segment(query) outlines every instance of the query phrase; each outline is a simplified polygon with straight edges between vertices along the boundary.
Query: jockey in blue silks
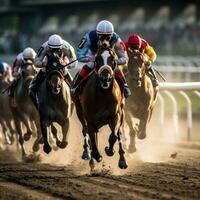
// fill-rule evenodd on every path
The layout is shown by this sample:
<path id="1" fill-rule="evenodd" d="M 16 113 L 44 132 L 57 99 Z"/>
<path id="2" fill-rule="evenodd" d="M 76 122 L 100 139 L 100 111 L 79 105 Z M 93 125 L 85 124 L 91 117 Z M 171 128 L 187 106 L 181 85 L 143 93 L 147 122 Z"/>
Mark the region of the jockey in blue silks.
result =
<path id="1" fill-rule="evenodd" d="M 123 42 L 119 36 L 114 32 L 114 28 L 111 22 L 110 22 L 106 20 L 101 20 L 97 25 L 96 30 L 93 30 L 85 34 L 82 39 L 78 47 L 77 52 L 77 57 L 83 59 L 80 59 L 81 62 L 86 63 L 82 68 L 79 73 L 77 78 L 72 88 L 72 94 L 76 96 L 80 91 L 80 86 L 81 80 L 82 80 L 94 69 L 94 65 L 95 55 L 97 52 L 98 48 L 98 44 L 105 40 L 112 46 L 111 44 L 114 44 L 114 49 L 118 59 L 117 62 L 117 68 L 119 69 L 115 69 L 115 76 L 118 83 L 121 89 L 122 93 L 125 97 L 126 98 L 131 95 L 130 89 L 129 89 L 124 76 L 123 72 L 118 67 L 119 65 L 123 66 L 127 66 L 128 61 L 128 57 L 125 46 Z"/>

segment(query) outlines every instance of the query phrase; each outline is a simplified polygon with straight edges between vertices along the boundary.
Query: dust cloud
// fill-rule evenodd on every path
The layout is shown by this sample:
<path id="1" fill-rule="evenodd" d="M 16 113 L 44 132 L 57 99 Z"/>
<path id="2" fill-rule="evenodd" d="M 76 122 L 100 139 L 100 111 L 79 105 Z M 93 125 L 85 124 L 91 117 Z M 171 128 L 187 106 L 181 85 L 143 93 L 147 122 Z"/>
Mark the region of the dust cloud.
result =
<path id="1" fill-rule="evenodd" d="M 157 115 L 153 115 L 152 119 L 148 125 L 147 130 L 147 136 L 144 140 L 140 140 L 136 139 L 137 152 L 130 154 L 126 152 L 125 155 L 127 162 L 129 166 L 127 170 L 123 170 L 118 167 L 119 156 L 118 151 L 118 142 L 116 142 L 115 147 L 115 155 L 112 157 L 108 157 L 105 153 L 104 149 L 108 144 L 108 140 L 110 132 L 109 128 L 106 126 L 100 129 L 98 136 L 99 140 L 99 149 L 100 153 L 103 157 L 103 161 L 99 163 L 95 162 L 95 170 L 99 173 L 107 173 L 117 175 L 122 175 L 133 171 L 142 163 L 149 162 L 153 163 L 166 162 L 170 161 L 170 155 L 173 153 L 171 149 L 172 145 L 175 146 L 178 141 L 178 137 L 174 133 L 173 122 L 172 124 L 170 120 L 165 122 L 164 132 L 162 127 L 160 126 L 157 117 Z M 52 165 L 61 166 L 70 166 L 79 174 L 86 174 L 90 173 L 89 161 L 85 161 L 81 159 L 81 157 L 83 150 L 83 145 L 82 128 L 80 123 L 77 117 L 75 111 L 70 120 L 70 128 L 68 142 L 69 142 L 68 146 L 64 149 L 59 149 L 53 148 L 50 154 L 43 153 L 43 145 L 40 145 L 40 149 L 38 153 L 40 155 L 40 159 L 42 163 L 47 163 Z M 13 152 L 17 161 L 20 161 L 21 155 L 19 147 L 17 143 L 9 147 L 9 151 Z M 25 142 L 25 147 L 28 154 L 32 153 L 32 144 L 34 140 L 32 139 L 31 141 Z M 129 129 L 130 128 L 126 127 L 125 136 L 126 134 L 126 144 L 123 146 L 128 146 L 130 141 L 129 138 Z M 4 147 L 1 143 L 1 149 L 6 147 Z"/>

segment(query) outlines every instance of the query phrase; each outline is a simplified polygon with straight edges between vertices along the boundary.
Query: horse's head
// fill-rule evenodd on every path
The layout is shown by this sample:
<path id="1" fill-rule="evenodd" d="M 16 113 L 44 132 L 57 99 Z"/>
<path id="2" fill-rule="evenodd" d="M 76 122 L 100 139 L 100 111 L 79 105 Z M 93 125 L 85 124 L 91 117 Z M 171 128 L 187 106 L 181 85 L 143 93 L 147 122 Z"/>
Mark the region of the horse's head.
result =
<path id="1" fill-rule="evenodd" d="M 147 58 L 146 58 L 144 53 L 141 53 L 141 52 L 137 50 L 133 50 L 129 48 L 128 51 L 129 60 L 128 67 L 129 72 L 134 82 L 134 84 L 136 87 L 140 87 L 141 85 L 142 78 L 143 78 L 146 72 L 146 68 L 145 63 Z"/>
<path id="2" fill-rule="evenodd" d="M 61 90 L 63 81 L 64 79 L 63 75 L 60 71 L 54 70 L 56 71 L 52 71 L 48 74 L 47 78 L 47 82 L 48 86 L 53 94 L 59 94 Z"/>
<path id="3" fill-rule="evenodd" d="M 29 76 L 33 76 L 36 75 L 37 72 L 33 62 L 34 61 L 28 60 L 24 62 L 21 67 L 22 76 L 25 78 Z"/>
<path id="4" fill-rule="evenodd" d="M 116 59 L 117 61 L 117 57 L 113 49 L 106 46 L 102 46 L 101 49 L 100 47 L 95 58 L 95 70 L 97 73 L 99 78 L 100 84 L 102 88 L 107 89 L 109 88 L 112 82 L 114 73 L 113 71 L 115 68 L 117 64 Z"/>

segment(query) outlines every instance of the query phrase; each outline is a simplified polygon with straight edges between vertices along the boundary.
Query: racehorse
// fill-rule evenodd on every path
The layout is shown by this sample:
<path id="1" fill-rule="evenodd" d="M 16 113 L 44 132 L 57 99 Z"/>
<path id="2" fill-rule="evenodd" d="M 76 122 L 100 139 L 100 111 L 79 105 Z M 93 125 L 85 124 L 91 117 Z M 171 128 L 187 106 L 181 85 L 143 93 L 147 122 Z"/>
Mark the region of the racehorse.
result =
<path id="1" fill-rule="evenodd" d="M 75 103 L 77 115 L 82 125 L 82 131 L 84 139 L 84 150 L 82 156 L 83 159 L 90 159 L 89 163 L 92 170 L 95 166 L 94 159 L 98 162 L 102 161 L 102 157 L 99 152 L 98 147 L 98 132 L 101 127 L 105 125 L 108 125 L 111 131 L 109 138 L 109 146 L 105 148 L 105 151 L 108 156 L 114 156 L 114 144 L 118 138 L 119 144 L 119 153 L 120 157 L 118 165 L 122 170 L 128 167 L 124 154 L 121 137 L 122 133 L 121 128 L 124 118 L 124 113 L 122 101 L 123 101 L 123 97 L 119 86 L 115 79 L 115 75 L 114 70 L 116 66 L 116 55 L 113 48 L 109 48 L 105 46 L 100 46 L 95 57 L 95 67 L 90 77 L 87 81 L 78 98 L 73 97 Z M 91 150 L 91 154 L 90 155 L 89 146 Z M 87 133 L 89 136 L 89 142 L 88 140 Z"/>
<path id="2" fill-rule="evenodd" d="M 37 130 L 37 138 L 34 143 L 32 149 L 33 147 L 33 151 L 38 151 L 39 149 L 39 138 L 41 138 L 41 135 L 39 123 L 39 115 L 28 94 L 28 91 L 29 85 L 34 76 L 37 72 L 35 68 L 35 67 L 31 61 L 27 61 L 27 63 L 23 64 L 21 68 L 21 76 L 14 93 L 15 101 L 15 106 L 13 106 L 10 102 L 10 107 L 13 114 L 16 129 L 19 136 L 19 142 L 21 147 L 22 153 L 22 158 L 23 160 L 27 158 L 26 153 L 24 147 L 24 140 L 28 141 L 30 138 L 33 132 L 30 127 L 30 123 L 35 123 Z M 27 129 L 27 133 L 23 136 L 22 124 L 25 125 L 26 129 Z"/>
<path id="3" fill-rule="evenodd" d="M 56 143 L 58 147 L 62 148 L 66 147 L 68 143 L 67 138 L 69 130 L 69 119 L 72 113 L 70 89 L 69 85 L 65 82 L 64 77 L 64 67 L 60 64 L 59 57 L 55 54 L 51 54 L 53 55 L 48 56 L 48 61 L 45 82 L 44 80 L 39 89 L 38 96 L 39 113 L 40 117 L 40 123 L 44 144 L 43 148 L 44 152 L 48 154 L 52 149 L 48 141 L 48 130 L 50 126 L 53 127 L 53 122 L 57 123 L 61 126 L 62 130 L 62 141 L 59 140 L 57 136 L 56 130 L 52 131 L 52 128 L 51 130 L 53 134 L 56 139 Z"/>
<path id="4" fill-rule="evenodd" d="M 2 131 L 4 135 L 5 139 L 5 144 L 11 144 L 14 140 L 14 135 L 15 131 L 13 126 L 11 122 L 13 121 L 13 117 L 9 106 L 9 98 L 5 92 L 3 92 L 9 85 L 10 83 L 6 79 L 4 75 L 5 74 L 0 73 L 0 106 L 1 110 L 0 115 L 0 123 L 2 127 Z"/>
<path id="5" fill-rule="evenodd" d="M 140 51 L 134 51 L 130 49 L 128 49 L 129 62 L 128 65 L 128 72 L 126 76 L 127 80 L 127 81 L 132 92 L 132 95 L 127 99 L 126 110 L 126 122 L 128 125 L 130 129 L 130 143 L 129 148 L 128 148 L 131 153 L 136 151 L 135 140 L 135 138 L 136 134 L 139 139 L 143 139 L 147 136 L 146 135 L 147 122 L 149 122 L 151 118 L 153 109 L 156 101 L 157 97 L 158 88 L 153 88 L 152 82 L 150 78 L 150 73 L 149 75 L 148 70 L 145 64 L 147 58 L 146 58 L 144 54 L 139 52 Z M 132 117 L 136 118 L 140 121 L 138 122 L 140 123 L 132 125 Z"/>

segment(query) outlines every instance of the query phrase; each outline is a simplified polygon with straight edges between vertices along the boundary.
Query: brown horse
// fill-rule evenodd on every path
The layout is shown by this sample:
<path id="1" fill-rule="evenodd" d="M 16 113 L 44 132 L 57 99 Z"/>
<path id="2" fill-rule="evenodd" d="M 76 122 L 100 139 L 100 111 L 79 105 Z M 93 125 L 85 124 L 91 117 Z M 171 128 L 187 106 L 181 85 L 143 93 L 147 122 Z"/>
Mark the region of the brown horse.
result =
<path id="1" fill-rule="evenodd" d="M 145 63 L 147 59 L 144 54 L 139 52 L 140 51 L 134 51 L 130 49 L 128 49 L 129 62 L 128 65 L 128 72 L 126 76 L 127 80 L 127 81 L 132 92 L 132 96 L 127 99 L 126 112 L 126 121 L 130 129 L 130 139 L 129 152 L 134 152 L 136 151 L 135 142 L 135 138 L 136 134 L 139 139 L 143 139 L 146 137 L 146 133 L 147 123 L 148 122 L 150 121 L 155 102 L 156 102 L 158 88 L 153 88 L 152 82 L 150 78 L 151 75 L 148 72 L 148 70 L 145 64 Z M 132 125 L 132 117 L 136 118 L 140 121 L 138 122 L 140 123 Z"/>
<path id="2" fill-rule="evenodd" d="M 48 154 L 52 149 L 49 143 L 48 138 L 48 130 L 51 125 L 51 130 L 56 140 L 56 143 L 59 148 L 64 148 L 67 146 L 68 142 L 69 123 L 69 119 L 72 113 L 70 89 L 68 84 L 64 81 L 64 74 L 63 67 L 59 61 L 59 57 L 53 54 L 54 55 L 48 56 L 48 63 L 47 72 L 45 80 L 41 85 L 39 89 L 38 98 L 39 105 L 40 123 L 44 144 L 43 148 L 44 152 Z M 57 131 L 55 127 L 53 127 L 53 122 L 57 123 L 61 126 L 62 132 L 62 140 L 60 141 L 57 136 Z M 56 130 L 52 131 L 52 129 L 53 128 Z"/>
<path id="3" fill-rule="evenodd" d="M 5 92 L 3 92 L 9 85 L 10 84 L 4 75 L 0 73 L 0 106 L 1 110 L 0 115 L 0 123 L 2 127 L 2 131 L 4 135 L 5 139 L 5 144 L 11 144 L 14 140 L 14 135 L 15 131 L 13 126 L 11 122 L 13 121 L 13 117 L 9 106 L 9 98 Z"/>
<path id="4" fill-rule="evenodd" d="M 117 138 L 119 142 L 119 153 L 120 157 L 119 162 L 119 167 L 123 169 L 128 168 L 124 155 L 124 151 L 122 146 L 121 133 L 122 135 L 121 128 L 124 118 L 124 112 L 122 104 L 123 97 L 119 86 L 115 79 L 114 69 L 116 66 L 116 55 L 113 49 L 105 47 L 100 47 L 95 58 L 95 68 L 91 75 L 89 79 L 86 83 L 78 99 L 74 100 L 78 117 L 82 125 L 82 131 L 84 138 L 84 151 L 82 157 L 84 159 L 90 159 L 90 166 L 92 170 L 94 167 L 94 159 L 98 162 L 102 161 L 102 157 L 99 152 L 98 147 L 98 131 L 101 127 L 105 125 L 109 125 L 111 132 L 109 139 L 109 147 L 105 147 L 105 151 L 108 156 L 114 156 L 114 150 L 113 148 Z M 89 136 L 89 142 L 88 144 L 87 132 Z M 91 150 L 91 156 L 89 150 L 89 143 Z"/>
<path id="5" fill-rule="evenodd" d="M 24 147 L 24 140 L 28 141 L 31 136 L 33 131 L 30 127 L 30 122 L 35 123 L 37 130 L 37 138 L 34 143 L 33 148 L 34 152 L 39 150 L 39 139 L 41 135 L 39 123 L 39 115 L 28 94 L 28 91 L 29 85 L 31 81 L 36 73 L 35 67 L 34 67 L 33 63 L 28 62 L 22 66 L 21 71 L 22 69 L 22 74 L 20 79 L 16 87 L 15 93 L 14 93 L 16 105 L 14 106 L 10 104 L 11 110 L 13 114 L 16 130 L 19 136 L 19 142 L 21 146 L 22 154 L 22 159 L 27 159 L 26 154 Z M 26 126 L 27 132 L 23 138 L 23 133 L 22 124 Z"/>

